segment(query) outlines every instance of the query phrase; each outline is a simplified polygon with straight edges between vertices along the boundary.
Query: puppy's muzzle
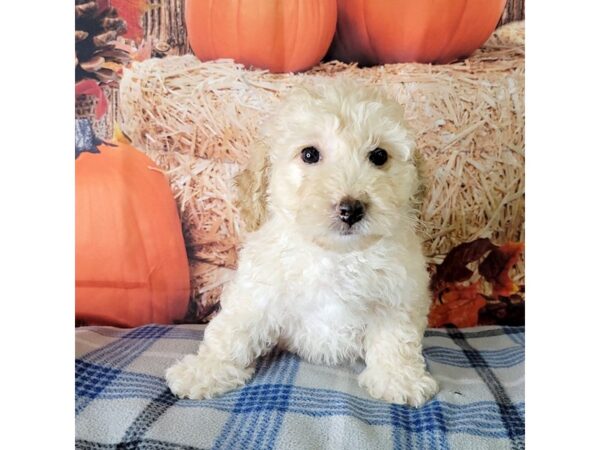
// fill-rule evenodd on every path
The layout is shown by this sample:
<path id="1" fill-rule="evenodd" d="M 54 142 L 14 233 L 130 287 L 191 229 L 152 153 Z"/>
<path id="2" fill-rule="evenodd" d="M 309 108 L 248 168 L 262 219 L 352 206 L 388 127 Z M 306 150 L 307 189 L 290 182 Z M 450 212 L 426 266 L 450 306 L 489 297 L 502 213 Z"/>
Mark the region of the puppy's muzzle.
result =
<path id="1" fill-rule="evenodd" d="M 350 227 L 354 224 L 358 222 L 364 217 L 365 213 L 365 205 L 361 201 L 354 199 L 350 197 L 346 197 L 341 200 L 338 206 L 338 211 L 339 219 Z"/>

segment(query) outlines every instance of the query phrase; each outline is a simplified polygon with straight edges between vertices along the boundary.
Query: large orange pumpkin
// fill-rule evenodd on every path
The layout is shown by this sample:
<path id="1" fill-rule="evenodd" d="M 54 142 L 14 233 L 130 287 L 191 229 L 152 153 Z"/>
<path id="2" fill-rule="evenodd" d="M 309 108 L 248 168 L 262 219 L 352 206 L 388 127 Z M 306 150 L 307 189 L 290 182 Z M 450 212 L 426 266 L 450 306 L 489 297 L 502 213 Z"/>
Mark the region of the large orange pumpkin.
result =
<path id="1" fill-rule="evenodd" d="M 485 42 L 497 25 L 505 6 L 506 0 L 338 0 L 338 18 L 337 27 L 330 54 L 332 58 L 347 62 L 358 62 L 365 65 L 405 62 L 444 63 L 468 56 Z"/>
<path id="2" fill-rule="evenodd" d="M 189 269 L 179 216 L 167 179 L 150 159 L 130 145 L 120 143 L 116 146 L 98 145 L 99 153 L 82 152 L 76 160 L 76 319 L 89 324 L 106 324 L 129 327 L 150 323 L 171 323 L 185 315 L 190 292 Z"/>
<path id="3" fill-rule="evenodd" d="M 185 19 L 189 42 L 196 56 L 201 60 L 212 60 L 222 58 L 230 58 L 247 66 L 266 69 L 275 72 L 293 72 L 305 70 L 315 65 L 322 59 L 330 45 L 335 31 L 336 17 L 336 0 L 185 0 Z"/>

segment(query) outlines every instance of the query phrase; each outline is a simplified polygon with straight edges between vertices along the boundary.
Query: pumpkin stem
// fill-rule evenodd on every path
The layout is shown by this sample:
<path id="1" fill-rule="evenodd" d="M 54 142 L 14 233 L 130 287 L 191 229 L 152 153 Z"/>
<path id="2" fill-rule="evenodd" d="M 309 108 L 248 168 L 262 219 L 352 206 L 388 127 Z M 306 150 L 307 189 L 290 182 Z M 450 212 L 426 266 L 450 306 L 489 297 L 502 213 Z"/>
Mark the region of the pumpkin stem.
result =
<path id="1" fill-rule="evenodd" d="M 75 119 L 75 159 L 83 152 L 96 153 L 101 153 L 97 146 L 101 144 L 105 144 L 105 142 L 98 138 L 94 133 L 91 121 L 87 118 Z"/>

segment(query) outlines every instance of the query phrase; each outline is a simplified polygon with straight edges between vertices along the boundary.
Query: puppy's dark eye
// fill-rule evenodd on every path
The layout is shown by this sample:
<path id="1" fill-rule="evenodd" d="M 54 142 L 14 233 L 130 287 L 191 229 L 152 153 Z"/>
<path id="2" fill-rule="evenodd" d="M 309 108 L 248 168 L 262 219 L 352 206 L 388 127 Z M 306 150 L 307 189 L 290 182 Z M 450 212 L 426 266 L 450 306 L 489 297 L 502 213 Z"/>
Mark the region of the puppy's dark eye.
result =
<path id="1" fill-rule="evenodd" d="M 376 149 L 370 152 L 369 155 L 369 159 L 373 164 L 377 166 L 381 166 L 387 162 L 388 158 L 388 154 L 386 150 L 380 148 L 376 148 Z"/>
<path id="2" fill-rule="evenodd" d="M 302 150 L 301 155 L 303 161 L 308 164 L 313 164 L 317 163 L 320 159 L 320 154 L 318 150 L 314 147 L 310 146 L 312 147 L 307 147 Z"/>

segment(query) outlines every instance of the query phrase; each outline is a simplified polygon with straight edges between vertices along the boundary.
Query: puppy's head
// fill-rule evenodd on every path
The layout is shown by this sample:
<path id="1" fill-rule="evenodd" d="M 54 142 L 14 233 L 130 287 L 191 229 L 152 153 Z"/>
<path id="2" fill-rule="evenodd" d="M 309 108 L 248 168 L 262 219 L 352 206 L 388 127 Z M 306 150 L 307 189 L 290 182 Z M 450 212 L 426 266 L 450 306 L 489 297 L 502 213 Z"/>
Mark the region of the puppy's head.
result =
<path id="1" fill-rule="evenodd" d="M 279 108 L 263 129 L 263 139 L 253 150 L 248 168 L 238 176 L 239 203 L 243 218 L 249 230 L 257 229 L 270 215 L 276 216 L 305 237 L 323 246 L 335 248 L 369 241 L 398 232 L 399 228 L 409 224 L 410 203 L 418 187 L 417 171 L 413 159 L 414 142 L 404 125 L 403 110 L 397 102 L 387 98 L 378 90 L 344 81 L 328 81 L 313 87 L 297 88 L 284 99 Z"/>

